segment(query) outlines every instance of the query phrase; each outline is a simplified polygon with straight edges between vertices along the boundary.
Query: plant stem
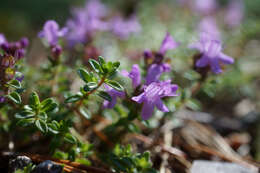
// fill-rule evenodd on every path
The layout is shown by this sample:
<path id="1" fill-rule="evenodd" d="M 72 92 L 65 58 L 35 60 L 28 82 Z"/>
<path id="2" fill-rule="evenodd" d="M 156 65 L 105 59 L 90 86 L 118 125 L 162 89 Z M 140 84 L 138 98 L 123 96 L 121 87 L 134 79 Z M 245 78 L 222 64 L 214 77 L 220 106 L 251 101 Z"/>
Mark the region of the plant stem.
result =
<path id="1" fill-rule="evenodd" d="M 88 97 L 90 95 L 97 91 L 102 85 L 104 82 L 106 78 L 106 76 L 105 76 L 103 77 L 102 77 L 98 84 L 96 88 L 85 94 L 80 100 L 76 106 L 75 109 L 79 109 L 79 108 L 83 103 L 84 99 Z"/>

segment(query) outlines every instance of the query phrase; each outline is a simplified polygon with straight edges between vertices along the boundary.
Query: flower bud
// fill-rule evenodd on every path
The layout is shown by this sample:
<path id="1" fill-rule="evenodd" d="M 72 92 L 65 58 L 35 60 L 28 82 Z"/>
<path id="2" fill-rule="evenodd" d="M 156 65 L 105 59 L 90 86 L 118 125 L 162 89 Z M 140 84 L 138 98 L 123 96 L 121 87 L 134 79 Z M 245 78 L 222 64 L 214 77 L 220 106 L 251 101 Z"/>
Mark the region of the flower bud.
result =
<path id="1" fill-rule="evenodd" d="M 29 45 L 29 41 L 28 38 L 24 37 L 22 38 L 21 38 L 20 42 L 21 48 L 25 48 Z"/>
<path id="2" fill-rule="evenodd" d="M 61 46 L 57 45 L 56 46 L 51 49 L 53 50 L 51 50 L 54 58 L 57 59 L 58 59 L 62 52 L 62 50 Z"/>
<path id="3" fill-rule="evenodd" d="M 4 96 L 0 96 L 0 103 L 4 103 L 5 101 L 6 100 Z"/>

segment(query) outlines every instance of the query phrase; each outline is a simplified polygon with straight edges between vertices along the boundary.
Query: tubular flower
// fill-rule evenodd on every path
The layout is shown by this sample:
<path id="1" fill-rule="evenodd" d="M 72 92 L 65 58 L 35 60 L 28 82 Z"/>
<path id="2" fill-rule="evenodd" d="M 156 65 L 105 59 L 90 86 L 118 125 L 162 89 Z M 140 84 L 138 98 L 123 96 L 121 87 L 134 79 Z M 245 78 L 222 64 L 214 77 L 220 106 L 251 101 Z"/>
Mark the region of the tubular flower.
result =
<path id="1" fill-rule="evenodd" d="M 144 87 L 144 92 L 138 96 L 134 97 L 132 97 L 132 100 L 138 103 L 143 103 L 143 106 L 141 115 L 143 120 L 145 120 L 149 119 L 152 115 L 154 108 L 157 107 L 160 111 L 165 112 L 169 112 L 168 108 L 166 107 L 161 99 L 165 97 L 174 96 L 178 96 L 176 92 L 178 88 L 178 86 L 174 84 L 171 84 L 171 81 L 164 81 L 162 82 L 154 82 Z"/>
<path id="2" fill-rule="evenodd" d="M 162 63 L 160 64 L 152 64 L 148 70 L 148 72 L 146 78 L 146 83 L 147 85 L 155 81 L 158 81 L 162 73 L 167 72 L 169 72 L 171 69 L 170 65 L 166 63 Z"/>
<path id="3" fill-rule="evenodd" d="M 141 83 L 141 75 L 139 66 L 136 64 L 135 64 L 132 66 L 132 70 L 129 72 L 128 72 L 125 70 L 124 69 L 121 73 L 123 76 L 131 78 L 132 82 L 132 84 L 133 88 L 134 88 L 138 87 Z"/>
<path id="4" fill-rule="evenodd" d="M 218 74 L 222 72 L 222 70 L 219 63 L 230 64 L 234 63 L 234 59 L 233 58 L 222 53 L 222 46 L 220 41 L 212 39 L 211 38 L 208 34 L 204 33 L 205 34 L 201 34 L 201 36 L 200 41 L 196 43 L 191 45 L 190 48 L 193 48 L 199 50 L 202 55 L 200 59 L 196 62 L 196 66 L 200 68 L 205 67 L 209 65 L 211 69 L 214 73 Z"/>
<path id="5" fill-rule="evenodd" d="M 112 99 L 110 102 L 106 100 L 104 101 L 103 106 L 104 108 L 108 108 L 110 109 L 112 108 L 116 105 L 117 101 L 117 97 L 123 98 L 125 97 L 125 93 L 123 92 L 118 91 L 112 88 L 107 85 L 105 85 L 106 91 L 107 92 L 108 92 Z"/>
<path id="6" fill-rule="evenodd" d="M 166 63 L 162 63 L 163 60 L 167 51 L 173 49 L 177 48 L 179 45 L 179 43 L 174 40 L 172 36 L 168 33 L 166 33 L 166 35 L 160 47 L 159 51 L 155 54 L 154 63 L 149 67 L 146 78 L 146 85 L 147 85 L 155 81 L 158 81 L 160 77 L 163 72 L 168 72 L 171 70 L 170 65 Z M 149 52 L 147 49 L 144 54 L 146 58 L 147 56 L 147 59 L 149 54 L 149 58 L 151 58 L 152 52 Z"/>
<path id="7" fill-rule="evenodd" d="M 68 29 L 65 27 L 61 29 L 60 29 L 58 24 L 54 20 L 51 20 L 47 21 L 44 25 L 43 30 L 39 32 L 38 36 L 41 38 L 45 38 L 50 46 L 52 47 L 57 45 L 58 43 L 58 38 L 61 37 L 62 37 L 67 33 Z"/>
<path id="8" fill-rule="evenodd" d="M 169 35 L 171 34 L 167 32 L 165 37 L 164 40 L 163 40 L 159 50 L 159 53 L 163 55 L 164 56 L 168 50 L 171 50 L 177 48 L 179 45 L 179 43 L 175 41 L 171 35 Z"/>

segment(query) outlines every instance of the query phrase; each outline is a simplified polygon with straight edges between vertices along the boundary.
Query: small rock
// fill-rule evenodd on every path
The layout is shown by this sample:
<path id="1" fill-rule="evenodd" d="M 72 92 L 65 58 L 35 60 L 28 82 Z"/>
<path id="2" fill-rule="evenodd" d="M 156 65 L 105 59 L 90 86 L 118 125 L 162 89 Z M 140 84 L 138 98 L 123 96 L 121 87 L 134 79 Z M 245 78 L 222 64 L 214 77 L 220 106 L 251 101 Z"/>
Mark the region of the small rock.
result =
<path id="1" fill-rule="evenodd" d="M 18 156 L 14 159 L 10 160 L 9 165 L 9 172 L 12 173 L 13 173 L 19 169 L 23 169 L 23 168 L 33 162 L 31 160 L 29 157 L 25 156 Z"/>
<path id="2" fill-rule="evenodd" d="M 32 172 L 33 173 L 62 173 L 63 167 L 60 165 L 56 164 L 49 160 L 47 160 L 43 162 L 39 164 L 38 164 Z"/>
<path id="3" fill-rule="evenodd" d="M 233 163 L 222 162 L 210 161 L 209 161 L 198 160 L 193 162 L 190 173 L 257 173 L 257 171 L 254 171 L 237 164 Z"/>

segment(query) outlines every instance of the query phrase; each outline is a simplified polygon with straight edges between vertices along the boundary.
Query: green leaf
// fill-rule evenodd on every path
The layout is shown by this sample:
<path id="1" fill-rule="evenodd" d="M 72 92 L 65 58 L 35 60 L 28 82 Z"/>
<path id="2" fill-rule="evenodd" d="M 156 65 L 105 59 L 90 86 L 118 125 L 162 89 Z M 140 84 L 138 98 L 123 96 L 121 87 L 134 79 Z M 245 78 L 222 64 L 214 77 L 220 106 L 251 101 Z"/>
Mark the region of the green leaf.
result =
<path id="1" fill-rule="evenodd" d="M 39 119 L 35 121 L 35 126 L 43 133 L 49 132 L 48 131 L 48 127 L 45 121 Z"/>
<path id="2" fill-rule="evenodd" d="M 37 107 L 40 105 L 40 101 L 37 93 L 35 92 L 34 92 L 30 95 L 29 100 L 29 105 L 30 105 L 36 108 Z"/>
<path id="3" fill-rule="evenodd" d="M 84 91 L 88 92 L 89 91 L 93 90 L 93 89 L 97 88 L 98 84 L 95 82 L 88 82 L 84 87 Z"/>
<path id="4" fill-rule="evenodd" d="M 112 99 L 111 97 L 107 92 L 103 91 L 99 91 L 97 94 L 97 95 L 106 100 L 110 102 Z"/>
<path id="5" fill-rule="evenodd" d="M 90 119 L 91 117 L 91 115 L 90 115 L 88 110 L 84 107 L 80 107 L 79 112 L 80 110 L 80 112 L 86 119 Z"/>
<path id="6" fill-rule="evenodd" d="M 118 62 L 114 62 L 113 65 L 113 66 L 116 70 L 120 65 L 120 62 L 116 61 Z"/>
<path id="7" fill-rule="evenodd" d="M 31 118 L 35 116 L 35 113 L 31 111 L 25 110 L 26 111 L 19 112 L 15 114 L 15 118 L 20 119 L 22 119 Z"/>
<path id="8" fill-rule="evenodd" d="M 58 107 L 58 104 L 54 102 L 55 101 L 51 98 L 47 98 L 49 99 L 45 99 L 41 104 L 41 111 L 46 112 L 46 113 L 50 112 L 54 110 Z"/>
<path id="9" fill-rule="evenodd" d="M 97 71 L 95 72 L 100 73 L 101 71 L 101 67 L 99 63 L 95 60 L 94 59 L 90 59 L 89 62 L 94 71 Z"/>
<path id="10" fill-rule="evenodd" d="M 103 57 L 101 55 L 100 57 L 99 55 L 98 60 L 101 66 L 105 65 L 106 63 Z"/>
<path id="11" fill-rule="evenodd" d="M 33 108 L 28 105 L 24 105 L 23 109 L 27 110 L 28 111 L 33 111 Z"/>
<path id="12" fill-rule="evenodd" d="M 91 81 L 91 76 L 90 75 L 85 69 L 81 68 L 77 70 L 77 72 L 79 76 L 84 82 L 89 83 L 87 82 Z"/>
<path id="13" fill-rule="evenodd" d="M 34 123 L 35 119 L 33 118 L 29 118 L 27 119 L 22 119 L 17 122 L 17 125 L 24 127 L 30 125 Z"/>
<path id="14" fill-rule="evenodd" d="M 20 89 L 21 87 L 21 83 L 17 80 L 10 80 L 12 81 L 8 82 L 8 85 L 16 89 Z"/>
<path id="15" fill-rule="evenodd" d="M 76 144 L 77 143 L 77 139 L 69 133 L 66 133 L 64 139 L 66 141 L 72 144 Z"/>
<path id="16" fill-rule="evenodd" d="M 48 128 L 50 132 L 54 134 L 58 134 L 59 132 L 59 128 L 60 126 L 58 122 L 54 120 L 50 123 L 48 123 L 48 127 L 50 128 Z"/>
<path id="17" fill-rule="evenodd" d="M 46 102 L 42 102 L 41 105 L 41 111 L 46 112 L 46 113 L 54 111 L 58 106 L 59 105 L 52 100 L 54 99 L 47 100 L 46 98 Z"/>
<path id="18" fill-rule="evenodd" d="M 82 95 L 76 94 L 75 95 L 69 96 L 69 97 L 65 99 L 65 103 L 70 103 L 79 101 L 82 97 Z"/>
<path id="19" fill-rule="evenodd" d="M 123 91 L 124 89 L 117 81 L 111 80 L 106 80 L 105 83 L 109 85 L 111 87 L 119 91 Z"/>
<path id="20" fill-rule="evenodd" d="M 10 93 L 7 97 L 11 100 L 17 104 L 21 104 L 21 99 L 20 95 L 16 92 L 11 92 L 13 93 Z"/>

